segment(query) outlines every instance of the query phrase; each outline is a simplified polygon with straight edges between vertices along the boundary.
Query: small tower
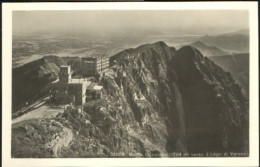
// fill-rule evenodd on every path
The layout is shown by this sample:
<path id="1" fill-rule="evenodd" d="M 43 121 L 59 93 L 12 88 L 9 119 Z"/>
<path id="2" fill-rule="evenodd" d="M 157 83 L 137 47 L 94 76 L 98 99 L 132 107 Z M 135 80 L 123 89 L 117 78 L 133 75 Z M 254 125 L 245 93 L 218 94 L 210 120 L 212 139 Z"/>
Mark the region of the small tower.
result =
<path id="1" fill-rule="evenodd" d="M 59 79 L 61 83 L 67 83 L 67 84 L 71 81 L 71 77 L 72 73 L 71 68 L 70 66 L 61 66 L 60 68 Z"/>

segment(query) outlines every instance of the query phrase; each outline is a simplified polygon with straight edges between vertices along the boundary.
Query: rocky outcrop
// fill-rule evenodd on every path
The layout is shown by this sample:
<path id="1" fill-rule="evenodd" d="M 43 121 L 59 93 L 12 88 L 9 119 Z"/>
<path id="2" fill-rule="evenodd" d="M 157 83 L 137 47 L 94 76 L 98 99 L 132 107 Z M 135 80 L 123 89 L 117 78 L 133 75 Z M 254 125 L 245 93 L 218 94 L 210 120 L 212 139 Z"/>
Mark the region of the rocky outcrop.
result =
<path id="1" fill-rule="evenodd" d="M 187 139 L 187 148 L 192 152 L 207 152 L 211 151 L 216 152 L 233 151 L 242 152 L 247 151 L 248 131 L 248 115 L 246 102 L 244 97 L 242 96 L 241 89 L 235 82 L 229 73 L 225 72 L 208 59 L 203 57 L 197 50 L 188 46 L 182 48 L 176 52 L 172 60 L 173 68 L 178 75 L 178 80 L 180 91 L 183 96 L 185 112 L 185 119 Z"/>
<path id="2" fill-rule="evenodd" d="M 222 56 L 218 56 L 210 57 L 210 59 L 216 63 L 219 66 L 226 71 L 231 73 L 234 78 L 240 86 L 241 86 L 243 95 L 248 99 L 249 97 L 249 53 L 245 53 L 243 54 L 239 54 Z"/>
<path id="3" fill-rule="evenodd" d="M 248 153 L 248 108 L 239 86 L 235 82 L 230 74 L 224 71 L 207 58 L 203 57 L 197 49 L 186 45 L 177 51 L 173 48 L 168 47 L 164 42 L 158 42 L 153 44 L 143 45 L 133 50 L 123 52 L 111 58 L 121 65 L 125 72 L 127 77 L 119 79 L 107 76 L 103 78 L 102 83 L 105 89 L 103 93 L 105 96 L 102 102 L 96 104 L 91 108 L 85 108 L 85 112 L 89 114 L 90 122 L 95 130 L 93 133 L 98 134 L 95 138 L 97 145 L 101 148 L 106 148 L 105 155 L 110 156 L 116 155 L 120 156 L 172 156 L 174 152 L 189 153 L 201 153 L 206 156 L 206 152 L 218 152 L 222 153 L 227 151 L 242 152 Z M 97 128 L 99 122 L 101 126 Z M 101 136 L 102 142 L 99 141 Z M 96 152 L 96 156 L 100 155 Z"/>

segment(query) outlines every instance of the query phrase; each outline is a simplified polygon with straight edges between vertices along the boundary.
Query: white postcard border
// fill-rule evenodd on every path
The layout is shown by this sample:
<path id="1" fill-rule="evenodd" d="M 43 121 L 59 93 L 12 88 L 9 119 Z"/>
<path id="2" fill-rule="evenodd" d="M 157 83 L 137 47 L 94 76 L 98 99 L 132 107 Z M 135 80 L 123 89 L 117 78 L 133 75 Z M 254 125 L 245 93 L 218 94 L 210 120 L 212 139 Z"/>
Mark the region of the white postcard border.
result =
<path id="1" fill-rule="evenodd" d="M 2 88 L 3 92 L 2 97 L 2 163 L 3 167 L 14 167 L 25 166 L 29 167 L 36 166 L 191 166 L 258 166 L 259 148 L 259 131 L 258 127 L 259 123 L 258 117 L 259 106 L 258 101 L 258 82 L 259 84 L 258 72 L 258 6 L 257 2 L 173 2 L 120 2 L 116 3 L 112 2 L 106 3 L 95 3 L 91 2 L 85 3 L 63 3 L 2 3 Z M 12 11 L 21 10 L 212 10 L 249 10 L 250 19 L 250 95 L 249 99 L 250 103 L 250 122 L 249 120 L 250 126 L 249 130 L 250 136 L 250 156 L 241 158 L 232 157 L 230 158 L 174 158 L 78 158 L 74 159 L 70 158 L 50 158 L 46 159 L 18 158 L 11 158 L 11 99 L 12 76 L 11 72 L 12 62 Z"/>

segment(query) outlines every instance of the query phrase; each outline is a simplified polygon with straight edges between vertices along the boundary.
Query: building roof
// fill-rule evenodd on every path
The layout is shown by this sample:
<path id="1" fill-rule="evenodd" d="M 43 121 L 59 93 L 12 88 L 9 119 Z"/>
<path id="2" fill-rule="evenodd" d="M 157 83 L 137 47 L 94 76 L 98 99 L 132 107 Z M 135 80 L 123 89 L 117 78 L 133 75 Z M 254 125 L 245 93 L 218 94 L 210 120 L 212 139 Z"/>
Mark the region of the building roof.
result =
<path id="1" fill-rule="evenodd" d="M 88 91 L 89 90 L 93 90 L 98 91 L 103 89 L 103 86 L 96 85 L 98 84 L 93 82 L 91 83 L 87 86 Z"/>
<path id="2" fill-rule="evenodd" d="M 101 86 L 95 85 L 93 89 L 96 90 L 102 90 L 103 88 L 103 86 Z"/>
<path id="3" fill-rule="evenodd" d="M 88 63 L 93 64 L 96 62 L 89 60 L 83 60 L 84 63 Z"/>
<path id="4" fill-rule="evenodd" d="M 87 78 L 82 78 L 80 79 L 70 79 L 72 80 L 68 83 L 71 84 L 82 84 L 86 82 L 89 82 Z"/>
<path id="5" fill-rule="evenodd" d="M 97 83 L 91 82 L 87 87 L 87 89 L 93 89 Z"/>
<path id="6" fill-rule="evenodd" d="M 60 68 L 65 68 L 66 66 L 66 68 L 71 66 L 67 65 L 61 65 Z"/>
<path id="7" fill-rule="evenodd" d="M 53 83 L 58 83 L 59 81 L 59 79 L 57 79 L 51 83 L 55 84 Z"/>

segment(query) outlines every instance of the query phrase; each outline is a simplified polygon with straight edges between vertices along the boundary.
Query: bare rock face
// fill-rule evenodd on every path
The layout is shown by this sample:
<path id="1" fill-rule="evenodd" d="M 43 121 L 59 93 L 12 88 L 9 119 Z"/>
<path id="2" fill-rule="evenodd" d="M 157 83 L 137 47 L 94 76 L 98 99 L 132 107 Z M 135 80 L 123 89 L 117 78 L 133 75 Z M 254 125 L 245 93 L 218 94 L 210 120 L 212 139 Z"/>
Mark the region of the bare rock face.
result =
<path id="1" fill-rule="evenodd" d="M 243 95 L 248 99 L 249 99 L 249 53 L 241 53 L 243 54 L 238 54 L 222 56 L 216 56 L 210 57 L 210 60 L 214 61 L 216 64 L 226 71 L 230 72 L 239 85 L 241 86 Z"/>
<path id="2" fill-rule="evenodd" d="M 220 152 L 229 151 L 244 152 L 248 151 L 248 109 L 243 96 L 242 97 L 241 89 L 235 82 L 229 73 L 224 72 L 222 69 L 206 58 L 205 58 L 194 48 L 188 46 L 182 48 L 176 52 L 172 60 L 173 68 L 178 75 L 178 83 L 180 91 L 183 97 L 185 112 L 185 119 L 187 139 L 187 148 L 192 152 Z"/>
<path id="3" fill-rule="evenodd" d="M 196 49 L 190 46 L 185 46 L 176 51 L 174 47 L 169 47 L 163 42 L 155 42 L 157 43 L 143 45 L 135 49 L 129 49 L 111 57 L 110 63 L 116 62 L 126 74 L 119 77 L 104 76 L 100 82 L 104 86 L 103 94 L 103 98 L 99 100 L 87 102 L 82 112 L 79 112 L 75 109 L 68 109 L 62 114 L 58 115 L 55 121 L 59 122 L 73 133 L 73 138 L 70 144 L 58 152 L 60 157 L 164 157 L 175 156 L 175 152 L 182 153 L 200 153 L 206 156 L 207 152 L 239 152 L 248 153 L 248 107 L 241 93 L 241 89 L 235 82 L 230 74 L 224 71 L 210 60 L 206 58 Z"/>
<path id="4" fill-rule="evenodd" d="M 224 71 L 207 58 L 203 57 L 199 51 L 193 47 L 187 46 L 183 47 L 177 51 L 168 47 L 164 42 L 158 42 L 153 44 L 141 46 L 133 50 L 122 52 L 114 57 L 117 63 L 121 65 L 126 73 L 127 78 L 115 79 L 108 77 L 103 78 L 103 84 L 108 97 L 122 103 L 117 105 L 122 109 L 122 113 L 119 112 L 112 117 L 116 121 L 113 127 L 117 127 L 115 131 L 123 131 L 126 136 L 134 137 L 139 140 L 129 140 L 131 145 L 139 146 L 138 152 L 143 156 L 147 155 L 152 156 L 154 152 L 161 156 L 171 156 L 173 152 L 203 153 L 205 156 L 207 152 L 223 152 L 227 151 L 242 152 L 248 152 L 248 108 L 239 86 L 235 82 L 230 74 Z M 122 120 L 124 124 L 117 126 Z M 120 152 L 121 147 L 114 150 Z M 121 142 L 125 140 L 121 137 Z M 128 151 L 132 149 L 126 147 Z M 112 107 L 114 103 L 110 103 Z"/>

